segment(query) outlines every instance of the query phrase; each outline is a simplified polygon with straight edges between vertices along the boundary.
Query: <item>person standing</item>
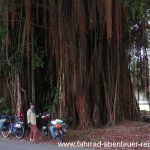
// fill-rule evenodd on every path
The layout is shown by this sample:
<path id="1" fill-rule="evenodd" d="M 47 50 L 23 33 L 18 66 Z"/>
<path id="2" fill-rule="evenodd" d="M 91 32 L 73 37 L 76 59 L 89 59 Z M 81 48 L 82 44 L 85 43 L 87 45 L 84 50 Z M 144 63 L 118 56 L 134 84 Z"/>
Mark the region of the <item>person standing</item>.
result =
<path id="1" fill-rule="evenodd" d="M 30 128 L 30 142 L 32 143 L 36 143 L 38 138 L 38 131 L 36 118 L 35 105 L 34 103 L 30 103 L 30 107 L 27 112 L 27 123 Z"/>

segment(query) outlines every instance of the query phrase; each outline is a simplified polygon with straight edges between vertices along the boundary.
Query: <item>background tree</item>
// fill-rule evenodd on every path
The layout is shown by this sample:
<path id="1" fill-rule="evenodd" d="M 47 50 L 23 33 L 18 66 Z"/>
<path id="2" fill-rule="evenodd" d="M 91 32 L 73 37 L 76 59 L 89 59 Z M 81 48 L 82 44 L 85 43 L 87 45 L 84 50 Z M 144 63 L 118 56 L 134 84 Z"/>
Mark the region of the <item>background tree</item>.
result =
<path id="1" fill-rule="evenodd" d="M 0 0 L 1 5 L 0 12 L 0 39 L 1 44 L 0 55 L 0 70 L 1 88 L 0 93 L 7 101 L 12 113 L 16 111 L 26 111 L 29 101 L 35 101 L 39 111 L 52 111 L 58 116 L 71 122 L 71 125 L 86 128 L 93 126 L 111 125 L 124 120 L 139 120 L 139 108 L 134 93 L 134 88 L 131 79 L 129 64 L 129 58 L 132 48 L 142 38 L 140 47 L 145 46 L 146 37 L 143 37 L 146 29 L 146 18 L 144 15 L 147 10 L 146 5 L 150 5 L 148 0 L 143 1 L 139 0 L 135 2 L 124 0 L 70 0 L 69 2 L 65 0 L 32 0 L 16 1 Z M 136 23 L 140 23 L 142 27 L 139 34 L 134 34 L 134 29 L 132 29 Z M 139 40 L 135 40 L 138 36 Z"/>

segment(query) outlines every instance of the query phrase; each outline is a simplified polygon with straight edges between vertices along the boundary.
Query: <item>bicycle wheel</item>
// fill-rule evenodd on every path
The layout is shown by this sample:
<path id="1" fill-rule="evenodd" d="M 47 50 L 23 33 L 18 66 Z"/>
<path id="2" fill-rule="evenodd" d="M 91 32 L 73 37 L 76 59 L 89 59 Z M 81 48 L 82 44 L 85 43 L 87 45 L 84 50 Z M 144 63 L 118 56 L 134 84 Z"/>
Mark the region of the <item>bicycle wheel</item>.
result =
<path id="1" fill-rule="evenodd" d="M 6 138 L 6 136 L 7 138 L 11 130 L 9 124 L 6 124 L 4 127 L 3 131 L 2 132 L 2 136 Z"/>
<path id="2" fill-rule="evenodd" d="M 22 138 L 23 137 L 25 132 L 24 127 L 23 125 L 21 128 L 17 128 L 16 132 L 15 133 L 16 138 Z"/>

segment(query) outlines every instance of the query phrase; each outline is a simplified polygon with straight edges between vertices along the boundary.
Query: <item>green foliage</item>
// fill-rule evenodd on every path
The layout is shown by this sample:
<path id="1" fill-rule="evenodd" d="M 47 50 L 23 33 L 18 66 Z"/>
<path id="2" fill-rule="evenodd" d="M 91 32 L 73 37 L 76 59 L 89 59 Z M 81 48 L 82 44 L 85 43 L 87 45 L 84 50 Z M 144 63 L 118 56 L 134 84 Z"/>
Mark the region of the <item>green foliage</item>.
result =
<path id="1" fill-rule="evenodd" d="M 150 5 L 149 1 L 145 0 L 138 0 L 134 1 L 128 0 L 121 0 L 123 6 L 126 6 L 128 9 L 128 21 L 130 26 L 131 26 L 137 23 L 143 19 L 144 18 L 148 20 L 149 15 L 148 11 L 149 13 L 149 9 Z"/>
<path id="2" fill-rule="evenodd" d="M 1 39 L 5 38 L 6 34 L 6 28 L 2 26 L 0 26 L 0 37 Z"/>
<path id="3" fill-rule="evenodd" d="M 37 68 L 43 68 L 44 67 L 44 63 L 42 58 L 37 54 L 34 54 L 33 59 L 33 65 L 34 69 Z"/>
<path id="4" fill-rule="evenodd" d="M 10 109 L 8 107 L 5 102 L 5 99 L 2 97 L 0 97 L 0 114 L 9 114 L 10 113 Z"/>

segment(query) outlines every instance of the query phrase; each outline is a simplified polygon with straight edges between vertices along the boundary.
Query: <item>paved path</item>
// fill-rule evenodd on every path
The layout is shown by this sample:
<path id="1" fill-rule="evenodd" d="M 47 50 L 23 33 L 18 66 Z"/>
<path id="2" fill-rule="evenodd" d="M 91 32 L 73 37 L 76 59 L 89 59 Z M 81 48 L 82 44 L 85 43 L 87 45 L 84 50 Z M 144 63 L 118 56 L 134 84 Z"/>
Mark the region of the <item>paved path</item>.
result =
<path id="1" fill-rule="evenodd" d="M 0 138 L 0 150 L 90 150 L 87 148 L 73 148 L 59 147 L 58 145 L 48 144 L 38 143 L 40 144 L 33 144 L 26 142 L 28 141 L 23 141 L 11 140 L 3 138 Z"/>

